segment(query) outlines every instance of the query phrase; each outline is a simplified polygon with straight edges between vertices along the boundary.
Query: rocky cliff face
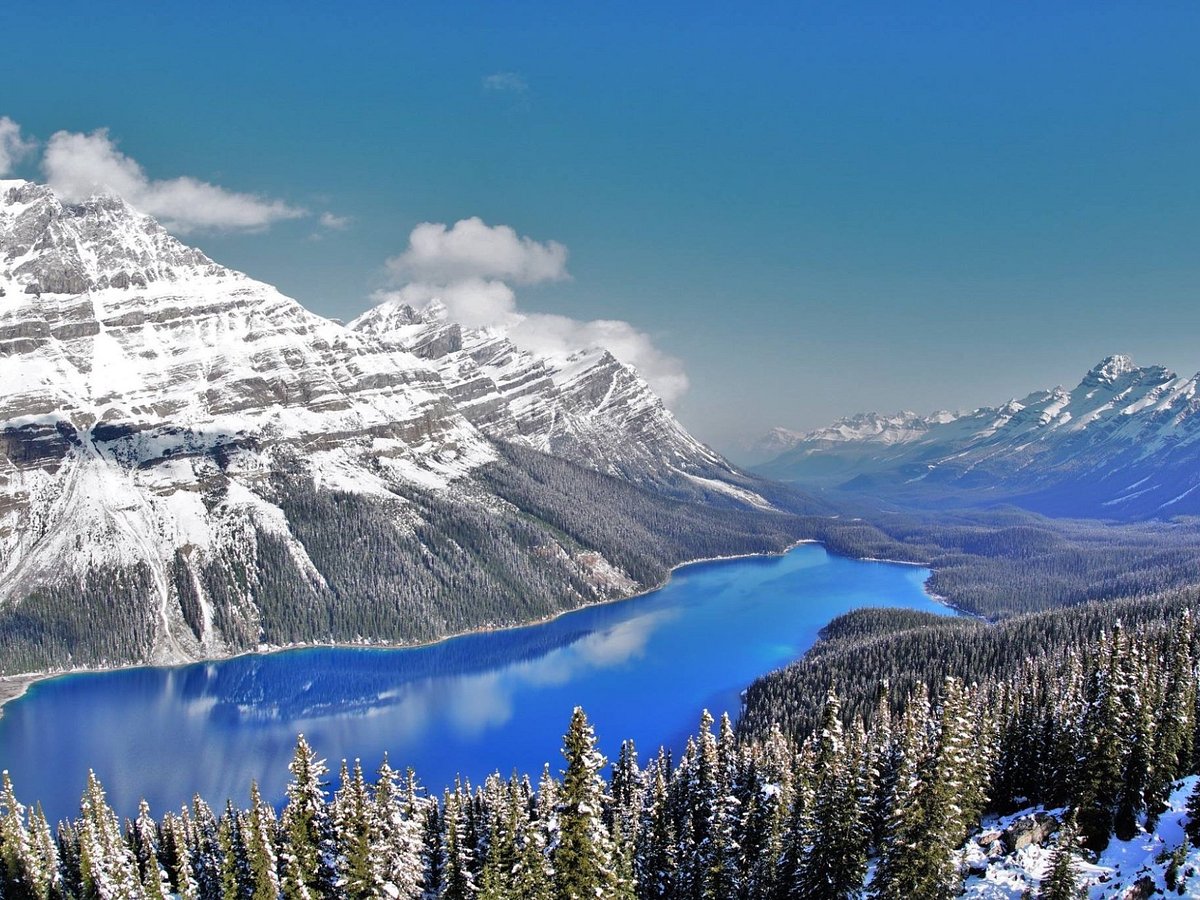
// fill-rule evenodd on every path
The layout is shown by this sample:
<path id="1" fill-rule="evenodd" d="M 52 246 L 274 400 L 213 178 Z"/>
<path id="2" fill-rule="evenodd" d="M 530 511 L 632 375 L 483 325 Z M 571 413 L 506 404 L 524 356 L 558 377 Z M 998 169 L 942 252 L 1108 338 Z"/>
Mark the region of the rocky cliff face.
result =
<path id="1" fill-rule="evenodd" d="M 724 459 L 689 435 L 638 374 L 602 348 L 585 348 L 561 357 L 537 355 L 519 348 L 501 330 L 465 329 L 447 320 L 444 308 L 435 303 L 423 311 L 395 301 L 378 306 L 349 324 L 352 330 L 423 358 L 435 367 L 464 415 L 486 435 L 569 459 L 596 470 L 660 489 L 693 492 L 697 489 L 743 491 L 743 478 Z"/>
<path id="2" fill-rule="evenodd" d="M 494 338 L 414 315 L 411 322 L 350 329 L 311 313 L 276 289 L 212 262 L 115 197 L 66 206 L 45 186 L 0 181 L 0 651 L 3 671 L 124 661 L 177 661 L 269 643 L 321 640 L 413 640 L 487 623 L 522 621 L 573 604 L 634 591 L 644 582 L 609 560 L 620 542 L 601 547 L 527 514 L 495 491 L 497 470 L 513 492 L 523 483 L 495 441 L 512 441 L 651 488 L 672 478 L 710 478 L 718 486 L 706 492 L 749 510 L 758 501 L 735 483 L 741 476 L 687 435 L 640 380 L 602 351 L 584 351 L 573 365 L 554 367 Z M 654 578 L 656 562 L 638 575 Z"/>
<path id="3" fill-rule="evenodd" d="M 1059 387 L 959 416 L 914 420 L 918 425 L 890 435 L 903 439 L 882 440 L 872 428 L 856 433 L 834 426 L 841 439 L 829 440 L 830 428 L 804 435 L 787 451 L 760 467 L 764 473 L 785 478 L 848 482 L 861 489 L 940 499 L 947 493 L 964 500 L 1014 501 L 1046 512 L 1121 518 L 1191 514 L 1200 511 L 1200 402 L 1196 396 L 1200 377 L 1182 378 L 1160 366 L 1138 367 L 1126 356 L 1112 356 L 1099 363 L 1072 389 Z"/>

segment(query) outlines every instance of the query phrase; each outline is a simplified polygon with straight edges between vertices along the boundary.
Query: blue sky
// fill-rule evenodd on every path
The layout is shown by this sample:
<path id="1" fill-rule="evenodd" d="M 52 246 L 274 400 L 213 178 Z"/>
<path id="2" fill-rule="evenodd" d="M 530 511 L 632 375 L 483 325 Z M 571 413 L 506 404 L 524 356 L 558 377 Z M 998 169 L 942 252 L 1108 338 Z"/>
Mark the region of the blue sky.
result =
<path id="1" fill-rule="evenodd" d="M 471 216 L 568 249 L 569 277 L 513 285 L 522 311 L 627 321 L 685 369 L 691 387 L 671 404 L 696 433 L 725 449 L 776 424 L 807 428 L 860 410 L 975 406 L 1077 378 L 1102 356 L 1116 351 L 1192 373 L 1200 367 L 1200 66 L 1200 4 L 1187 3 L 571 4 L 206 3 L 194 4 L 42 4 L 7 7 L 0 70 L 0 112 L 41 144 L 14 167 L 15 174 L 38 178 L 44 145 L 58 131 L 88 134 L 99 128 L 152 179 L 193 178 L 307 212 L 260 229 L 199 227 L 185 237 L 219 260 L 275 284 L 321 314 L 350 318 L 398 278 L 388 267 L 420 222 L 451 223 Z M 340 229 L 321 225 L 321 212 L 349 220 Z"/>

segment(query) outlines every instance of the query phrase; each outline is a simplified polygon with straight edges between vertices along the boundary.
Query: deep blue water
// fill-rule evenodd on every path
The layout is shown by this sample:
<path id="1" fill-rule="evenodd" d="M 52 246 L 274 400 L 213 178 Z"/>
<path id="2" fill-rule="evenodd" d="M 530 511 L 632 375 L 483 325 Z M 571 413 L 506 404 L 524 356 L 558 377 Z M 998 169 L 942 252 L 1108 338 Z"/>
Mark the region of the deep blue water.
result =
<path id="1" fill-rule="evenodd" d="M 546 624 L 458 638 L 428 647 L 401 650 L 307 649 L 169 669 L 151 668 L 73 675 L 34 684 L 24 697 L 5 706 L 0 722 L 0 768 L 9 769 L 22 802 L 42 801 L 50 821 L 76 813 L 89 766 L 95 769 L 119 814 L 130 815 L 144 796 L 157 814 L 187 802 L 197 791 L 216 807 L 228 796 L 244 804 L 251 779 L 257 779 L 266 797 L 281 799 L 296 733 L 303 732 L 336 772 L 338 759 L 359 757 L 370 773 L 388 750 L 393 767 L 413 767 L 424 784 L 438 790 L 460 773 L 476 784 L 492 771 L 539 773 L 545 761 L 558 771 L 560 739 L 575 704 L 585 707 L 610 758 L 624 738 L 633 737 L 644 756 L 663 744 L 678 751 L 704 708 L 737 715 L 740 691 L 757 676 L 792 661 L 812 644 L 820 628 L 836 615 L 862 606 L 900 606 L 947 613 L 921 589 L 929 571 L 912 566 L 858 561 L 829 554 L 819 545 L 805 544 L 783 556 L 702 563 L 679 569 L 665 588 L 638 598 L 573 612 Z"/>

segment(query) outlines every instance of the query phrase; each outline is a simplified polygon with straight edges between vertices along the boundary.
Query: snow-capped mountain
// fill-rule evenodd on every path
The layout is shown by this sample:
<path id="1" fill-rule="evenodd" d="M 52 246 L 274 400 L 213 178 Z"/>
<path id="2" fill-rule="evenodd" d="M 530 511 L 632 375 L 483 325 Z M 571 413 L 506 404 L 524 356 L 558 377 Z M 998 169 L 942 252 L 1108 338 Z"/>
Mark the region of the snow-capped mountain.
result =
<path id="1" fill-rule="evenodd" d="M 863 413 L 841 419 L 830 425 L 806 433 L 777 426 L 749 446 L 748 455 L 759 462 L 769 461 L 800 446 L 812 447 L 853 442 L 886 446 L 911 442 L 925 435 L 931 427 L 954 421 L 959 415 L 948 411 L 939 411 L 925 417 L 910 411 L 903 411 L 895 414 Z"/>
<path id="2" fill-rule="evenodd" d="M 688 434 L 640 375 L 603 348 L 589 347 L 561 356 L 539 355 L 520 348 L 499 329 L 467 329 L 447 320 L 445 308 L 436 301 L 421 311 L 394 299 L 372 309 L 349 324 L 355 332 L 372 336 L 389 347 L 417 355 L 436 368 L 463 415 L 488 436 L 566 458 L 602 472 L 666 489 L 701 486 L 720 489 L 737 474 L 724 459 Z"/>
<path id="3" fill-rule="evenodd" d="M 943 499 L 948 492 L 959 499 L 1014 501 L 1041 511 L 1117 518 L 1189 514 L 1200 511 L 1200 405 L 1197 394 L 1200 375 L 1185 379 L 1160 366 L 1140 367 L 1124 355 L 1105 358 L 1072 389 L 1058 387 L 963 415 L 937 414 L 931 418 L 885 417 L 880 421 L 899 421 L 895 431 L 877 430 L 871 417 L 860 417 L 804 436 L 785 452 L 759 468 L 765 474 L 788 479 L 848 483 L 859 489 L 899 494 L 915 499 Z M 867 427 L 850 428 L 861 419 Z"/>
<path id="4" fill-rule="evenodd" d="M 218 265 L 121 201 L 107 196 L 67 206 L 46 186 L 0 180 L 0 644 L 8 656 L 4 670 L 135 660 L 187 660 L 269 642 L 426 638 L 490 622 L 518 621 L 642 586 L 675 551 L 636 574 L 607 557 L 625 548 L 573 538 L 566 519 L 550 524 L 521 511 L 509 497 L 524 488 L 502 441 L 515 442 L 645 486 L 695 483 L 690 500 L 715 499 L 752 511 L 766 502 L 740 485 L 748 480 L 689 436 L 639 378 L 603 351 L 586 350 L 557 366 L 438 319 L 386 330 L 387 309 L 364 317 L 353 330 L 314 314 L 268 285 Z M 490 594 L 471 609 L 471 594 Z M 505 497 L 495 482 L 505 472 Z"/>

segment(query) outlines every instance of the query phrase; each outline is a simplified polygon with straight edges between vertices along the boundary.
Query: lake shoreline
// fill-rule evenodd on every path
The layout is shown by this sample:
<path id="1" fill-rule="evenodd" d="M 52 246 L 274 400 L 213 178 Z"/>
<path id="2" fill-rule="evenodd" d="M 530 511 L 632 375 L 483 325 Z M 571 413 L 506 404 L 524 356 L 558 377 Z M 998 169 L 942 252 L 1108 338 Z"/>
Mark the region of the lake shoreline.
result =
<path id="1" fill-rule="evenodd" d="M 106 666 L 97 666 L 0 676 L 0 719 L 6 705 L 23 697 L 33 684 L 74 675 L 99 674 L 136 669 L 178 669 L 205 663 L 223 662 L 240 658 L 315 649 L 348 649 L 385 651 L 426 648 L 467 636 L 503 632 L 544 625 L 565 616 L 585 609 L 633 600 L 663 589 L 677 571 L 692 566 L 760 557 L 764 559 L 782 557 L 798 547 L 809 544 L 826 545 L 817 539 L 806 538 L 796 540 L 779 551 L 733 554 L 687 560 L 671 566 L 665 577 L 658 583 L 631 594 L 598 600 L 536 619 L 509 625 L 485 625 L 449 634 L 432 640 L 416 642 L 371 641 L 355 642 L 306 642 L 282 645 L 260 645 L 252 649 L 174 662 L 143 662 Z M 929 568 L 925 564 L 911 561 L 860 557 L 833 553 L 861 561 Z M 923 585 L 922 590 L 932 600 L 961 615 L 972 615 L 957 607 L 946 598 L 932 593 Z"/>
<path id="2" fill-rule="evenodd" d="M 581 610 L 635 599 L 660 590 L 668 584 L 676 571 L 690 566 L 758 557 L 766 558 L 781 557 L 802 545 L 822 543 L 813 539 L 798 539 L 779 551 L 723 555 L 686 560 L 671 566 L 662 582 L 630 594 L 593 601 L 573 608 L 560 610 L 548 616 L 509 625 L 485 625 L 445 635 L 431 640 L 414 642 L 374 641 L 353 642 L 319 641 L 280 645 L 260 645 L 252 649 L 174 662 L 142 662 L 105 666 L 91 666 L 0 676 L 0 718 L 6 705 L 24 696 L 31 686 L 37 683 L 76 675 L 97 674 L 140 669 L 177 669 L 210 662 L 223 662 L 240 658 L 314 649 L 404 650 L 430 647 L 467 636 L 508 631 L 547 624 L 561 617 Z"/>

